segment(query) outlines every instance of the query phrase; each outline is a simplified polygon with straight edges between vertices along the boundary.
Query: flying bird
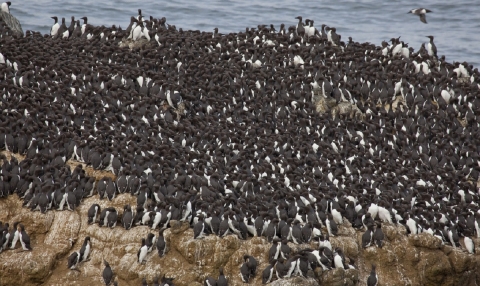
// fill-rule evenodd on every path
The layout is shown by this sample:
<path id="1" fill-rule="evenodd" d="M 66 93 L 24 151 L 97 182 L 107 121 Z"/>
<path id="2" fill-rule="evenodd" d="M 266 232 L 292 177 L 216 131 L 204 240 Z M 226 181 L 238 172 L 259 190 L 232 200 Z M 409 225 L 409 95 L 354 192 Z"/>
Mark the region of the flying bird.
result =
<path id="1" fill-rule="evenodd" d="M 420 21 L 424 23 L 427 23 L 426 18 L 426 13 L 432 12 L 433 11 L 423 8 L 419 8 L 417 9 L 413 9 L 408 12 L 419 16 L 420 17 Z"/>

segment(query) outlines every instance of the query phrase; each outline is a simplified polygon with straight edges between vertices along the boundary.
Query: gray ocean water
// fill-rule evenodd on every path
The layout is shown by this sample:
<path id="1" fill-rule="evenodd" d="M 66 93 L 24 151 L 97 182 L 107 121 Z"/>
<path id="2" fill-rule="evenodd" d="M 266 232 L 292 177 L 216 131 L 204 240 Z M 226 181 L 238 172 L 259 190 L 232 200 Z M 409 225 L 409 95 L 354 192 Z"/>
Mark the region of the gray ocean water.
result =
<path id="1" fill-rule="evenodd" d="M 20 1 L 12 0 L 11 13 L 21 21 L 24 31 L 33 30 L 48 33 L 53 22 L 51 16 L 65 17 L 69 23 L 71 15 L 77 18 L 87 16 L 90 24 L 110 26 L 114 24 L 126 28 L 129 23 L 130 16 L 137 16 L 137 9 L 141 8 L 144 16 L 148 17 L 152 15 L 156 18 L 166 17 L 169 24 L 173 24 L 178 28 L 211 31 L 216 27 L 223 33 L 244 31 L 246 27 L 255 27 L 260 24 L 273 24 L 278 28 L 281 22 L 288 26 L 297 24 L 296 16 L 314 20 L 317 28 L 323 23 L 337 28 L 337 32 L 346 41 L 350 35 L 355 41 L 370 42 L 380 46 L 381 41 L 400 36 L 403 41 L 416 50 L 420 48 L 421 44 L 428 41 L 427 35 L 434 35 L 439 57 L 444 54 L 448 61 L 468 62 L 476 67 L 480 66 L 480 0 L 441 1 L 431 0 L 420 1 L 408 0 L 386 1 L 357 0 L 327 1 L 300 1 L 284 0 L 262 1 L 228 1 L 224 0 L 176 1 L 145 0 L 141 1 L 109 0 L 96 1 L 88 0 L 54 1 L 50 0 Z M 418 16 L 406 13 L 411 9 L 421 7 L 429 9 L 433 12 L 426 15 L 428 24 L 421 23 Z"/>

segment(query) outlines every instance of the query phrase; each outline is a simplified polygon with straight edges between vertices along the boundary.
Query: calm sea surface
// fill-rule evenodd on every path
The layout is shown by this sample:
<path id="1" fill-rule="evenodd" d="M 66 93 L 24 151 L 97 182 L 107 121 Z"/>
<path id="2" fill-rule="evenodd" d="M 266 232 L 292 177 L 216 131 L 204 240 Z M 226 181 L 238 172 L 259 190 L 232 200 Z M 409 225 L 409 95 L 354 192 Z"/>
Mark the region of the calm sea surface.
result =
<path id="1" fill-rule="evenodd" d="M 51 16 L 65 17 L 69 23 L 71 15 L 77 18 L 88 16 L 90 24 L 110 26 L 114 24 L 126 28 L 129 23 L 130 16 L 137 15 L 137 9 L 141 8 L 144 16 L 148 17 L 152 15 L 156 18 L 166 17 L 169 24 L 174 24 L 178 28 L 211 31 L 217 26 L 220 33 L 244 31 L 246 27 L 255 27 L 259 24 L 274 24 L 277 28 L 282 22 L 287 26 L 296 24 L 295 17 L 299 15 L 315 21 L 315 26 L 320 27 L 323 23 L 337 28 L 337 32 L 346 41 L 350 35 L 355 41 L 370 42 L 380 46 L 381 41 L 400 36 L 403 41 L 416 50 L 420 48 L 421 44 L 428 41 L 427 35 L 434 35 L 439 57 L 444 54 L 448 61 L 468 62 L 476 67 L 480 67 L 480 2 L 476 0 L 442 1 L 426 0 L 421 2 L 410 0 L 386 1 L 297 1 L 285 0 L 263 1 L 217 1 L 213 0 L 191 1 L 174 1 L 148 0 L 140 1 L 106 0 L 99 1 L 85 0 L 59 1 L 43 0 L 12 1 L 11 13 L 19 19 L 24 31 L 33 30 L 48 33 L 53 22 Z M 423 7 L 434 11 L 426 15 L 428 24 L 420 22 L 418 16 L 406 13 L 411 9 Z"/>

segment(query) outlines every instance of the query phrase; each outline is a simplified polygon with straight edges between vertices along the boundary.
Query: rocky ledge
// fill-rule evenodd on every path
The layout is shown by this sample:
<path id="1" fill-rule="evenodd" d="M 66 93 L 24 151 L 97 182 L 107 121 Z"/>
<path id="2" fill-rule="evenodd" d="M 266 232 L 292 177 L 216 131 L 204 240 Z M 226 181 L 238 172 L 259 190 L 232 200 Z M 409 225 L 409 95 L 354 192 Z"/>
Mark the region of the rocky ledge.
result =
<path id="1" fill-rule="evenodd" d="M 22 207 L 22 201 L 15 195 L 0 200 L 0 221 L 21 222 L 27 226 L 33 251 L 25 252 L 18 248 L 14 250 L 7 250 L 0 254 L 0 285 L 98 285 L 102 282 L 103 259 L 108 260 L 120 285 L 140 285 L 143 277 L 150 283 L 156 277 L 165 275 L 174 278 L 175 285 L 202 285 L 207 276 L 217 277 L 219 268 L 223 267 L 230 285 L 243 285 L 239 272 L 245 253 L 254 256 L 259 262 L 258 273 L 249 285 L 262 285 L 261 272 L 268 266 L 268 251 L 272 245 L 262 237 L 255 237 L 244 241 L 231 234 L 223 238 L 211 235 L 203 239 L 193 239 L 193 231 L 187 223 L 171 221 L 170 226 L 163 234 L 167 243 L 167 254 L 160 258 L 155 250 L 149 253 L 145 264 L 137 263 L 137 253 L 141 239 L 152 231 L 146 226 L 140 226 L 127 230 L 118 225 L 113 229 L 87 224 L 87 211 L 92 204 L 97 203 L 103 208 L 111 206 L 121 210 L 125 204 L 135 205 L 135 198 L 127 194 L 121 194 L 112 201 L 102 200 L 95 196 L 86 199 L 76 211 L 48 211 L 45 215 Z M 480 281 L 480 255 L 471 255 L 462 249 L 443 245 L 441 240 L 427 233 L 407 236 L 405 228 L 401 225 L 382 225 L 387 240 L 382 248 L 370 247 L 363 249 L 361 245 L 362 231 L 357 231 L 346 221 L 339 229 L 338 235 L 330 239 L 333 248 L 340 247 L 356 269 L 322 271 L 320 267 L 310 272 L 307 279 L 298 277 L 273 281 L 270 285 L 365 285 L 372 264 L 376 264 L 380 285 L 478 285 Z M 79 271 L 67 270 L 67 257 L 80 248 L 86 236 L 90 236 L 92 245 L 91 259 L 80 264 Z M 299 245 L 289 244 L 294 252 L 307 248 L 319 248 L 316 242 Z M 480 244 L 478 237 L 474 244 Z"/>

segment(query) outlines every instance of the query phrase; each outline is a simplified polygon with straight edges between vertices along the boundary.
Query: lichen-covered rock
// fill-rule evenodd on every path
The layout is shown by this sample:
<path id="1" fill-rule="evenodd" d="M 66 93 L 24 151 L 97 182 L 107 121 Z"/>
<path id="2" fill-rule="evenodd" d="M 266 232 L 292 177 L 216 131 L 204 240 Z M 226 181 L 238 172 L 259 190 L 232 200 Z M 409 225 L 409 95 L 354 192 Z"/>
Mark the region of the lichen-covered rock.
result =
<path id="1" fill-rule="evenodd" d="M 329 271 L 324 271 L 321 276 L 321 279 L 322 285 L 331 285 L 333 286 L 338 285 L 338 286 L 342 285 L 346 286 L 355 285 L 358 283 L 358 270 L 354 269 L 351 269 L 345 270 L 341 268 L 336 268 Z"/>
<path id="2" fill-rule="evenodd" d="M 170 232 L 173 234 L 180 234 L 184 232 L 190 228 L 190 226 L 188 222 L 182 222 L 174 220 L 171 220 L 170 223 Z"/>
<path id="3" fill-rule="evenodd" d="M 448 256 L 448 257 L 453 268 L 456 273 L 460 273 L 464 272 L 468 270 L 472 270 L 473 266 L 472 261 L 472 256 L 465 252 L 457 248 L 452 251 Z"/>
<path id="4" fill-rule="evenodd" d="M 406 233 L 407 233 L 405 227 L 402 225 L 395 225 L 383 224 L 382 226 L 382 230 L 384 233 L 388 241 L 393 242 L 404 237 L 405 237 Z"/>
<path id="5" fill-rule="evenodd" d="M 321 284 L 316 279 L 312 278 L 292 277 L 294 278 L 285 279 L 281 279 L 271 282 L 270 286 L 317 286 Z"/>
<path id="6" fill-rule="evenodd" d="M 421 252 L 421 261 L 417 268 L 420 275 L 420 280 L 423 285 L 453 285 L 453 275 L 452 267 L 447 257 L 442 255 L 438 255 L 434 252 Z"/>
<path id="7" fill-rule="evenodd" d="M 348 257 L 357 258 L 359 253 L 359 245 L 356 240 L 355 237 L 355 232 L 353 232 L 353 236 L 341 236 L 331 237 L 330 240 L 333 248 L 338 247 L 342 249 L 344 253 L 345 256 Z M 350 229 L 353 230 L 353 228 Z"/>
<path id="8" fill-rule="evenodd" d="M 131 39 L 125 39 L 119 43 L 120 48 L 127 47 L 131 50 L 141 48 L 150 43 L 146 38 L 142 38 L 135 41 Z"/>
<path id="9" fill-rule="evenodd" d="M 411 235 L 409 236 L 409 240 L 411 244 L 417 247 L 422 247 L 432 249 L 439 249 L 442 245 L 442 241 L 438 238 L 427 233 L 419 233 L 421 234 Z"/>
<path id="10" fill-rule="evenodd" d="M 315 108 L 318 113 L 323 114 L 330 110 L 331 110 L 333 117 L 340 116 L 359 119 L 364 121 L 365 115 L 361 111 L 356 105 L 349 102 L 341 102 L 337 104 L 336 100 L 330 97 L 326 97 L 322 95 L 320 90 L 317 90 L 314 95 L 313 99 L 315 103 Z"/>

